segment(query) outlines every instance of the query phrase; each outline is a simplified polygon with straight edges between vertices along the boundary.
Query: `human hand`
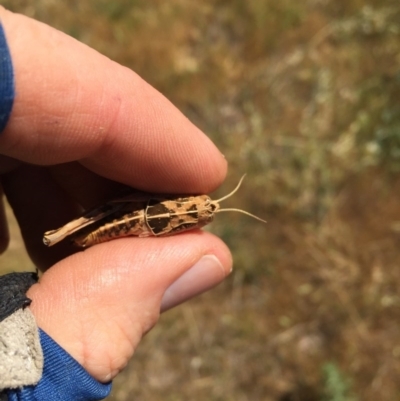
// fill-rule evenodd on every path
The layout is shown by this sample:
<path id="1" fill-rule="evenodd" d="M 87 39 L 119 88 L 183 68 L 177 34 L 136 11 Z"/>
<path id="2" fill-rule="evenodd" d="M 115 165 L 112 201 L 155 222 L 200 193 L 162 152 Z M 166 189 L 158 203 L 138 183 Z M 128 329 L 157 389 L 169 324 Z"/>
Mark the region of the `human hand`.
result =
<path id="1" fill-rule="evenodd" d="M 41 243 L 43 232 L 60 226 L 76 215 L 79 206 L 88 207 L 112 196 L 125 185 L 149 192 L 192 193 L 208 193 L 221 183 L 226 173 L 226 161 L 208 138 L 185 118 L 171 103 L 134 73 L 69 37 L 45 25 L 22 16 L 0 9 L 0 17 L 8 42 L 14 67 L 16 94 L 11 116 L 6 128 L 0 135 L 0 171 L 3 189 L 16 215 L 28 251 L 35 264 L 45 271 L 38 284 L 32 286 L 27 295 L 32 299 L 31 309 L 39 326 L 77 360 L 96 379 L 103 382 L 111 380 L 126 364 L 143 335 L 156 323 L 160 311 L 166 310 L 220 283 L 231 270 L 231 256 L 225 245 L 217 238 L 209 233 L 197 231 L 164 238 L 126 238 L 95 246 L 83 252 L 73 253 L 67 243 L 48 249 Z M 7 237 L 4 216 L 0 221 L 0 248 L 6 248 Z"/>

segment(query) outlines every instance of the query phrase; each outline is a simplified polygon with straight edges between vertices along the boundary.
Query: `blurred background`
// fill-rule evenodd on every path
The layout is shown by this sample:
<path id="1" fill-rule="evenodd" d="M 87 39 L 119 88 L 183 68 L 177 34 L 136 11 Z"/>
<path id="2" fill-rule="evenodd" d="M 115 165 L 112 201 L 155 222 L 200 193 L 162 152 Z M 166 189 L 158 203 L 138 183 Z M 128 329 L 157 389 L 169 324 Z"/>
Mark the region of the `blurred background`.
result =
<path id="1" fill-rule="evenodd" d="M 230 167 L 227 181 L 215 196 L 226 194 L 236 185 L 243 172 L 248 174 L 240 191 L 223 205 L 245 209 L 269 221 L 266 225 L 239 214 L 220 214 L 210 229 L 229 245 L 234 255 L 234 270 L 230 278 L 216 289 L 163 315 L 159 325 L 145 337 L 128 368 L 116 379 L 110 400 L 321 401 L 394 401 L 400 399 L 400 201 L 400 4 L 398 0 L 203 0 L 198 2 L 179 0 L 0 0 L 2 6 L 52 25 L 132 69 L 169 98 L 179 109 L 212 138 L 228 159 Z M 0 258 L 1 271 L 35 268 L 27 258 L 15 222 L 9 250 Z"/>

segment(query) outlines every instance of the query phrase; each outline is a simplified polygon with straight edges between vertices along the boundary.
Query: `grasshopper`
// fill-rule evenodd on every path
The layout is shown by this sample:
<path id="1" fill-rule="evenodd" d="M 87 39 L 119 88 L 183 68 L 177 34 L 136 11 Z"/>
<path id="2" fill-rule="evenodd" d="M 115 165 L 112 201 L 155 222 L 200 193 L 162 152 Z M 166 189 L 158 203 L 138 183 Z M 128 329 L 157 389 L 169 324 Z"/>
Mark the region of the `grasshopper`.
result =
<path id="1" fill-rule="evenodd" d="M 266 221 L 244 210 L 232 208 L 220 209 L 220 203 L 234 194 L 239 188 L 245 176 L 245 174 L 232 192 L 218 200 L 212 200 L 208 195 L 186 196 L 145 194 L 133 194 L 107 202 L 101 206 L 88 211 L 80 217 L 55 230 L 49 231 L 44 234 L 43 241 L 45 245 L 51 246 L 70 236 L 75 244 L 82 248 L 86 248 L 96 244 L 127 236 L 134 236 L 143 237 L 154 236 L 158 237 L 174 235 L 178 233 L 202 227 L 212 222 L 216 213 L 228 211 L 234 211 L 242 213 L 264 222 Z"/>

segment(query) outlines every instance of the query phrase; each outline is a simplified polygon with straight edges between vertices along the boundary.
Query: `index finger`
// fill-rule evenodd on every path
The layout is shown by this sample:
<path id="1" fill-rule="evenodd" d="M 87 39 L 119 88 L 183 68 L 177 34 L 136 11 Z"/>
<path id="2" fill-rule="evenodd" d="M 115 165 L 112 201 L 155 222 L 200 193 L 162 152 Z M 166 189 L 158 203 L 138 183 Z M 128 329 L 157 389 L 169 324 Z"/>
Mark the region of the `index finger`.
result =
<path id="1" fill-rule="evenodd" d="M 0 17 L 8 43 L 14 69 L 16 95 L 11 115 L 5 130 L 0 135 L 0 153 L 32 164 L 49 165 L 78 160 L 89 169 L 105 177 L 146 191 L 189 192 L 209 192 L 221 183 L 226 173 L 226 161 L 212 142 L 163 96 L 132 71 L 116 63 L 74 39 L 50 27 L 26 17 L 0 9 Z"/>

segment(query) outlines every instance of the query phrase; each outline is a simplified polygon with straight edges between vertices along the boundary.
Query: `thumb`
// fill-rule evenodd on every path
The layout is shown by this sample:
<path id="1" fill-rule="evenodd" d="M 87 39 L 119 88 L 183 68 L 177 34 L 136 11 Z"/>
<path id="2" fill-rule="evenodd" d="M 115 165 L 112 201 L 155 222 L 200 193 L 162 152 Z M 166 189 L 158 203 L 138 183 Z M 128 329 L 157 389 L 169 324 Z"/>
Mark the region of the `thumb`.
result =
<path id="1" fill-rule="evenodd" d="M 32 286 L 27 295 L 32 299 L 31 308 L 40 327 L 68 352 L 96 379 L 103 382 L 111 380 L 127 363 L 143 335 L 153 327 L 157 320 L 161 309 L 165 310 L 218 284 L 228 275 L 231 269 L 231 257 L 228 249 L 220 240 L 211 234 L 199 231 L 166 238 L 127 238 L 98 245 L 64 259 L 55 265 L 44 274 L 38 284 Z"/>

